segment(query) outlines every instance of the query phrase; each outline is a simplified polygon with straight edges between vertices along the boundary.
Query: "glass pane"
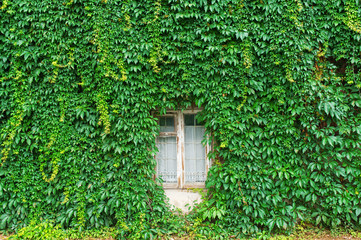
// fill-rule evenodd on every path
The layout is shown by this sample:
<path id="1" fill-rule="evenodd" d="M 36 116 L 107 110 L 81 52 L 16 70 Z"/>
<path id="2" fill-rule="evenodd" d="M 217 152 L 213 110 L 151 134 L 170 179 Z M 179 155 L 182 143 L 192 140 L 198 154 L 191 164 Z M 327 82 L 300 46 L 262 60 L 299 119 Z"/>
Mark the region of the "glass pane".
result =
<path id="1" fill-rule="evenodd" d="M 185 114 L 184 117 L 185 122 L 185 126 L 201 126 L 204 124 L 198 120 L 196 116 L 196 114 Z"/>
<path id="2" fill-rule="evenodd" d="M 175 132 L 174 121 L 174 117 L 172 116 L 166 116 L 162 117 L 159 117 L 160 129 L 161 132 Z"/>
<path id="3" fill-rule="evenodd" d="M 174 132 L 174 130 L 175 132 L 174 127 L 164 126 L 160 126 L 160 132 Z"/>
<path id="4" fill-rule="evenodd" d="M 200 142 L 202 141 L 204 136 L 205 130 L 203 126 L 198 126 L 194 128 L 194 137 L 196 142 Z"/>
<path id="5" fill-rule="evenodd" d="M 195 116 L 194 114 L 187 114 L 185 115 L 184 116 L 185 122 L 185 126 L 194 126 Z"/>
<path id="6" fill-rule="evenodd" d="M 188 183 L 205 182 L 206 178 L 205 165 L 206 156 L 205 147 L 201 143 L 204 136 L 205 130 L 204 126 L 201 126 L 196 123 L 196 119 L 194 114 L 188 114 L 184 115 L 185 119 L 185 130 L 184 128 L 185 136 L 185 182 Z"/>
<path id="7" fill-rule="evenodd" d="M 156 157 L 157 163 L 157 175 L 163 179 L 164 183 L 177 183 L 177 154 L 176 137 L 158 137 L 157 140 L 157 146 L 159 151 Z"/>

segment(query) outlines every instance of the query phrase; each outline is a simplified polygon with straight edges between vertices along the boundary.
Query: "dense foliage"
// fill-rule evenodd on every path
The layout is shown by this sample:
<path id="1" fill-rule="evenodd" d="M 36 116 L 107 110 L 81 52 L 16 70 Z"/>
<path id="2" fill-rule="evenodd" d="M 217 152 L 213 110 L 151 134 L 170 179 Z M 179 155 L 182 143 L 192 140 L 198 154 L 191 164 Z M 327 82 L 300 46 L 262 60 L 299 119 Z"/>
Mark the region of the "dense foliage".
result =
<path id="1" fill-rule="evenodd" d="M 151 110 L 184 109 L 194 104 L 203 107 L 202 117 L 215 145 L 211 156 L 214 162 L 207 179 L 208 196 L 198 209 L 197 223 L 214 222 L 232 231 L 250 234 L 263 230 L 291 229 L 299 219 L 307 219 L 326 226 L 349 225 L 356 227 L 361 224 L 361 100 L 361 3 L 357 0 L 123 0 L 63 0 L 2 0 L 0 7 L 0 229 L 18 229 L 30 223 L 30 219 L 49 219 L 62 226 L 81 229 L 115 225 L 124 230 L 122 234 L 145 226 L 149 229 L 162 227 L 170 215 L 162 188 L 153 177 L 155 173 L 155 140 L 159 129 Z"/>

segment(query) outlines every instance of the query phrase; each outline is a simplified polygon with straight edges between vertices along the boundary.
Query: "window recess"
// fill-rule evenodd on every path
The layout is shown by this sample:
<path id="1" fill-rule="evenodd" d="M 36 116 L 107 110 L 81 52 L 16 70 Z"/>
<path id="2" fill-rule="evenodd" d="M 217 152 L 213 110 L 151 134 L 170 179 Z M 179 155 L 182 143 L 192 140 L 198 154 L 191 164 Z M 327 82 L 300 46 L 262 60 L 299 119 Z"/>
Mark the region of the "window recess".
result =
<path id="1" fill-rule="evenodd" d="M 210 165 L 210 161 L 207 157 L 210 148 L 208 144 L 205 146 L 201 143 L 205 134 L 205 129 L 203 125 L 197 121 L 196 115 L 201 110 L 186 110 L 184 111 L 168 111 L 166 115 L 158 116 L 158 121 L 160 128 L 160 132 L 156 143 L 159 151 L 156 156 L 157 164 L 157 176 L 163 179 L 163 186 L 166 188 L 181 188 L 204 187 L 207 174 Z"/>

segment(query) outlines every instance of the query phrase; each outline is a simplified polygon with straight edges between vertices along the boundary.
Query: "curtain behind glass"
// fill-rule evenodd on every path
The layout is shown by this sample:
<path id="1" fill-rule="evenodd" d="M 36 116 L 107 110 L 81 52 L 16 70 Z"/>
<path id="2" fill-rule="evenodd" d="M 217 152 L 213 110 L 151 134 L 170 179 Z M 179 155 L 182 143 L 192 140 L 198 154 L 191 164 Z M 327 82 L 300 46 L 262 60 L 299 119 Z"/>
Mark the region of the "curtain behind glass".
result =
<path id="1" fill-rule="evenodd" d="M 196 120 L 194 114 L 186 114 L 185 117 L 185 162 L 185 183 L 205 182 L 206 178 L 206 170 L 205 166 L 206 154 L 205 148 L 201 142 L 204 136 L 205 130 L 204 126 L 200 125 Z"/>
<path id="2" fill-rule="evenodd" d="M 157 172 L 158 176 L 162 178 L 165 184 L 166 183 L 176 183 L 177 181 L 177 152 L 176 137 L 158 137 L 157 140 L 157 146 L 159 150 L 159 151 L 156 157 L 157 163 L 158 161 L 157 168 Z"/>

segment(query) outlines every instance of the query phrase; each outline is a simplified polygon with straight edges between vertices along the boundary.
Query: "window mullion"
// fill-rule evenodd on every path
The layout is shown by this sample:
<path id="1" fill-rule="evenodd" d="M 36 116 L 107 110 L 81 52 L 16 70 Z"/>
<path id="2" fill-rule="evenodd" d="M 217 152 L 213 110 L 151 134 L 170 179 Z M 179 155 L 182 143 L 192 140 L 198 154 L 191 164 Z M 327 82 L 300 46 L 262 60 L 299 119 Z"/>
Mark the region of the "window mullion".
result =
<path id="1" fill-rule="evenodd" d="M 181 111 L 177 111 L 177 159 L 177 173 L 178 185 L 179 189 L 184 187 L 184 163 L 185 159 L 184 154 L 184 121 L 183 114 Z"/>

